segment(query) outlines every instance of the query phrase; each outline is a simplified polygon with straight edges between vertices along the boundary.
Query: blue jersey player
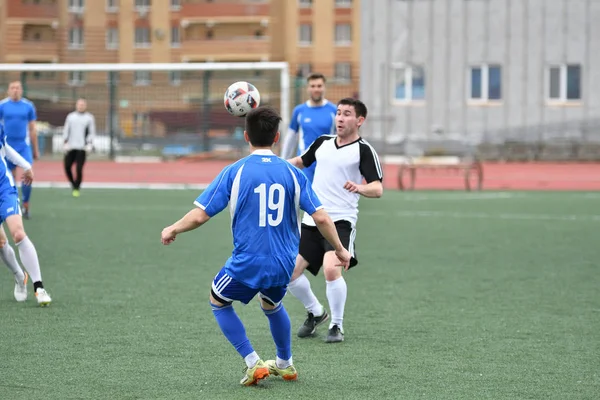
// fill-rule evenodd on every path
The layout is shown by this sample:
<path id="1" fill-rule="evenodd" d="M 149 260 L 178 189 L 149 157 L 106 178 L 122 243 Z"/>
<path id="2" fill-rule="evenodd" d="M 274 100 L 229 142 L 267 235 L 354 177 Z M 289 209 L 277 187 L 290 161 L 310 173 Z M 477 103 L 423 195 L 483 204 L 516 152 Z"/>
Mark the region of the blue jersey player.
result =
<path id="1" fill-rule="evenodd" d="M 9 97 L 0 102 L 0 121 L 3 121 L 8 143 L 15 150 L 26 160 L 33 165 L 33 160 L 38 158 L 37 132 L 35 123 L 37 118 L 35 108 L 32 102 L 22 97 L 23 91 L 21 83 L 18 81 L 9 83 L 8 93 Z M 23 183 L 22 187 L 23 217 L 29 219 L 29 202 L 31 195 L 31 185 Z M 15 177 L 16 165 L 9 161 L 8 167 Z"/>
<path id="2" fill-rule="evenodd" d="M 281 157 L 287 159 L 303 154 L 317 138 L 323 135 L 330 135 L 335 134 L 335 118 L 337 111 L 337 106 L 324 98 L 325 86 L 325 77 L 321 74 L 315 73 L 310 75 L 307 79 L 308 92 L 310 97 L 308 101 L 295 107 L 291 119 L 287 135 L 282 146 Z M 316 163 L 302 170 L 312 183 L 313 180 Z M 297 149 L 293 148 L 297 142 Z"/>
<path id="3" fill-rule="evenodd" d="M 33 172 L 30 163 L 18 154 L 7 142 L 6 135 L 0 123 L 0 223 L 6 224 L 14 242 L 18 249 L 21 261 L 32 280 L 38 304 L 46 307 L 52 300 L 44 288 L 42 282 L 38 256 L 34 245 L 28 237 L 24 230 L 17 190 L 12 173 L 8 167 L 8 161 L 19 166 L 24 170 L 23 179 L 25 183 L 31 183 L 33 179 Z M 0 229 L 0 256 L 15 275 L 15 297 L 17 301 L 25 301 L 27 297 L 27 287 L 28 275 L 21 270 L 12 248 L 8 245 L 6 236 L 3 229 Z"/>
<path id="4" fill-rule="evenodd" d="M 347 266 L 351 255 L 342 245 L 330 216 L 325 212 L 306 177 L 301 171 L 273 153 L 270 148 L 280 139 L 278 129 L 281 119 L 277 111 L 269 107 L 258 107 L 246 115 L 245 140 L 250 143 L 250 155 L 225 168 L 195 201 L 196 208 L 189 212 L 180 220 L 163 230 L 161 237 L 162 243 L 167 245 L 173 242 L 178 234 L 198 228 L 229 205 L 231 216 L 234 249 L 231 256 L 213 280 L 210 295 L 210 304 L 217 322 L 224 335 L 235 348 L 246 363 L 247 369 L 240 383 L 246 386 L 252 385 L 270 375 L 279 376 L 286 380 L 297 380 L 297 372 L 292 361 L 290 320 L 282 302 L 292 275 L 300 239 L 299 220 L 300 208 L 312 216 L 323 235 L 332 245 L 341 265 Z M 247 304 L 258 294 L 263 312 L 269 320 L 271 333 L 276 347 L 276 359 L 263 362 L 253 348 L 246 334 L 245 328 L 232 306 L 233 300 Z"/>

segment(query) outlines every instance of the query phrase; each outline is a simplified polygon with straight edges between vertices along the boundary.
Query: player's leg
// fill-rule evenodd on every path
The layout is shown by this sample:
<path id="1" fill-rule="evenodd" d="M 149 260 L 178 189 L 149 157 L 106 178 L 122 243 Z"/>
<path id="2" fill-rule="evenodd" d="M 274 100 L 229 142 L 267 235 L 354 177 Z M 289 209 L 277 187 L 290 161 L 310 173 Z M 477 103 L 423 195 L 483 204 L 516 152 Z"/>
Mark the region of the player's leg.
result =
<path id="1" fill-rule="evenodd" d="M 14 296 L 17 301 L 21 302 L 27 300 L 27 285 L 28 277 L 27 273 L 23 271 L 17 260 L 15 252 L 8 242 L 6 234 L 2 225 L 0 223 L 0 257 L 14 275 L 15 281 Z"/>
<path id="2" fill-rule="evenodd" d="M 297 335 L 302 338 L 312 336 L 315 332 L 317 327 L 328 319 L 329 315 L 312 291 L 310 282 L 303 271 L 307 270 L 316 276 L 320 270 L 324 255 L 323 238 L 317 228 L 302 225 L 300 245 L 295 267 L 291 281 L 288 286 L 290 293 L 301 301 L 307 311 L 307 318 L 303 324 L 299 329 Z"/>
<path id="3" fill-rule="evenodd" d="M 78 150 L 76 156 L 76 174 L 77 178 L 75 180 L 75 184 L 77 192 L 79 191 L 83 178 L 83 169 L 86 159 L 86 151 L 84 150 Z"/>
<path id="4" fill-rule="evenodd" d="M 75 157 L 76 155 L 75 150 L 70 150 L 65 154 L 64 159 L 64 165 L 65 173 L 70 183 L 73 190 L 75 190 L 75 182 L 72 171 L 72 167 L 75 161 Z"/>
<path id="5" fill-rule="evenodd" d="M 339 261 L 329 244 L 326 244 L 327 251 L 324 257 L 323 268 L 326 281 L 326 293 L 331 313 L 331 320 L 327 337 L 325 342 L 340 342 L 344 340 L 343 320 L 345 307 L 347 296 L 347 285 L 342 273 L 342 268 Z M 354 246 L 355 230 L 348 221 L 338 221 L 336 224 L 337 231 L 342 243 L 348 250 L 352 256 L 350 267 L 355 266 L 358 262 L 355 255 Z"/>
<path id="6" fill-rule="evenodd" d="M 269 376 L 269 369 L 261 359 L 253 348 L 247 336 L 245 328 L 235 311 L 232 305 L 233 301 L 239 301 L 246 304 L 258 293 L 258 289 L 251 289 L 229 276 L 223 268 L 215 277 L 212 283 L 210 295 L 210 304 L 215 318 L 223 334 L 244 360 L 247 367 L 246 372 L 240 383 L 246 386 L 255 384 L 260 380 Z"/>
<path id="7" fill-rule="evenodd" d="M 44 288 L 40 268 L 37 252 L 34 245 L 25 233 L 19 207 L 17 195 L 12 193 L 9 195 L 2 196 L 2 203 L 0 206 L 6 224 L 14 242 L 18 249 L 22 264 L 33 281 L 34 291 L 38 302 L 41 306 L 45 306 L 51 303 L 51 298 Z"/>
<path id="8" fill-rule="evenodd" d="M 29 204 L 32 192 L 32 183 L 26 184 L 22 182 L 21 190 L 22 194 L 23 212 L 23 218 L 29 219 L 29 208 L 30 210 Z M 31 147 L 28 146 L 18 153 L 24 158 L 33 166 L 33 156 Z"/>
<path id="9" fill-rule="evenodd" d="M 260 292 L 259 296 L 262 309 L 269 321 L 271 333 L 276 347 L 276 360 L 268 360 L 264 363 L 269 367 L 270 374 L 280 376 L 285 380 L 297 380 L 297 371 L 293 364 L 291 344 L 291 322 L 288 314 L 283 305 L 282 300 L 285 295 L 287 288 L 285 287 L 268 288 Z"/>

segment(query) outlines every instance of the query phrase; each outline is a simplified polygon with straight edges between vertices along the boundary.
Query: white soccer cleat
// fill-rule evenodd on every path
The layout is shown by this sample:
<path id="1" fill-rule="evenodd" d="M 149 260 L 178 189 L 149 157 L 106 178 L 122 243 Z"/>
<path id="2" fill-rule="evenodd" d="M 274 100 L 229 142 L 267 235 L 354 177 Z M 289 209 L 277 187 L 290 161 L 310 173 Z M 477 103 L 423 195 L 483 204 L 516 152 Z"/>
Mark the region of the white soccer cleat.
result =
<path id="1" fill-rule="evenodd" d="M 37 299 L 38 304 L 43 307 L 46 306 L 50 304 L 52 300 L 51 298 L 44 288 L 38 288 L 35 293 L 35 295 Z"/>
<path id="2" fill-rule="evenodd" d="M 28 276 L 27 272 L 24 271 L 24 277 L 22 281 L 19 281 L 15 276 L 15 281 L 14 296 L 16 301 L 19 302 L 23 302 L 27 299 L 28 293 L 27 288 Z"/>

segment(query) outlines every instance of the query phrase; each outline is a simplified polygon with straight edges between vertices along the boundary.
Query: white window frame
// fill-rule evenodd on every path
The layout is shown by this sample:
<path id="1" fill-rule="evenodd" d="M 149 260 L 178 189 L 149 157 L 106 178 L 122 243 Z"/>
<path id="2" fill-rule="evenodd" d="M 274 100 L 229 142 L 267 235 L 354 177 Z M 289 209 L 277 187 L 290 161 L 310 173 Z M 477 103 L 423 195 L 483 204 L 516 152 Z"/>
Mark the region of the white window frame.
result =
<path id="1" fill-rule="evenodd" d="M 298 0 L 298 7 L 301 8 L 312 8 L 313 2 L 312 0 Z"/>
<path id="2" fill-rule="evenodd" d="M 336 62 L 334 65 L 334 80 L 337 82 L 346 83 L 351 82 L 352 78 L 352 62 Z M 344 74 L 338 74 L 343 70 Z"/>
<path id="3" fill-rule="evenodd" d="M 579 91 L 580 97 L 577 99 L 567 99 L 568 85 L 568 66 L 578 66 L 580 69 L 580 80 L 581 78 L 582 64 L 572 64 L 559 64 L 549 65 L 546 69 L 546 99 L 547 103 L 561 104 L 568 103 L 580 103 L 582 100 L 582 87 L 580 83 Z M 559 70 L 559 98 L 551 98 L 551 70 L 558 68 Z"/>
<path id="4" fill-rule="evenodd" d="M 335 7 L 338 8 L 351 8 L 352 6 L 352 0 L 335 0 Z"/>
<path id="5" fill-rule="evenodd" d="M 400 105 L 413 104 L 422 104 L 426 102 L 427 94 L 426 96 L 428 80 L 425 65 L 417 64 L 395 63 L 392 65 L 391 78 L 392 82 L 391 89 L 391 95 L 392 103 Z M 424 95 L 422 99 L 413 99 L 413 69 L 420 68 L 425 76 Z M 402 69 L 404 70 L 404 79 L 406 83 L 405 88 L 405 99 L 396 98 L 396 91 L 397 83 L 395 79 L 396 71 Z"/>
<path id="6" fill-rule="evenodd" d="M 149 12 L 151 8 L 151 0 L 135 0 L 134 4 L 134 8 L 136 12 Z"/>
<path id="7" fill-rule="evenodd" d="M 180 86 L 182 82 L 182 71 L 180 70 L 176 70 L 172 71 L 169 71 L 168 75 L 169 77 L 169 82 L 171 86 Z"/>
<path id="8" fill-rule="evenodd" d="M 106 29 L 106 49 L 110 50 L 114 50 L 119 48 L 119 32 L 118 28 L 112 27 Z M 111 42 L 111 38 L 115 40 Z M 114 35 L 114 38 L 111 37 L 111 35 Z"/>
<path id="9" fill-rule="evenodd" d="M 170 0 L 170 10 L 173 11 L 180 11 L 181 9 L 181 0 Z"/>
<path id="10" fill-rule="evenodd" d="M 68 85 L 71 86 L 84 86 L 85 82 L 85 72 L 83 71 L 69 71 L 68 74 Z"/>
<path id="11" fill-rule="evenodd" d="M 503 70 L 503 66 L 498 63 L 489 64 L 473 65 L 468 67 L 467 92 L 467 101 L 471 104 L 499 104 L 503 102 L 504 93 Z M 489 99 L 489 71 L 490 67 L 494 68 L 499 66 L 500 70 L 500 76 L 501 92 L 500 99 Z M 472 73 L 473 69 L 481 69 L 481 98 L 476 98 L 472 97 Z"/>
<path id="12" fill-rule="evenodd" d="M 311 74 L 313 71 L 312 64 L 310 63 L 299 63 L 297 66 L 297 71 L 300 70 L 302 71 L 302 77 L 304 78 Z"/>
<path id="13" fill-rule="evenodd" d="M 312 24 L 307 24 L 303 23 L 298 26 L 298 42 L 299 46 L 305 47 L 308 46 L 312 46 L 313 40 L 312 41 L 313 33 L 313 28 Z M 302 35 L 303 32 L 308 32 L 309 40 L 303 40 Z M 308 30 L 303 30 L 303 27 L 308 27 Z"/>
<path id="14" fill-rule="evenodd" d="M 74 50 L 83 49 L 84 47 L 84 31 L 83 27 L 73 27 L 69 29 L 68 36 L 68 49 Z"/>
<path id="15" fill-rule="evenodd" d="M 148 86 L 150 85 L 152 80 L 151 75 L 151 71 L 144 70 L 140 70 L 138 71 L 134 71 L 134 86 Z"/>
<path id="16" fill-rule="evenodd" d="M 117 13 L 119 10 L 119 0 L 106 0 L 106 12 L 109 13 Z"/>
<path id="17" fill-rule="evenodd" d="M 70 13 L 81 14 L 84 12 L 85 8 L 85 0 L 69 0 L 68 3 L 68 12 Z"/>
<path id="18" fill-rule="evenodd" d="M 151 46 L 151 32 L 149 27 L 136 27 L 134 30 L 134 48 L 143 49 L 152 47 Z M 138 30 L 142 30 L 142 29 L 147 31 L 147 42 L 138 42 Z"/>
<path id="19" fill-rule="evenodd" d="M 181 31 L 180 26 L 176 25 L 171 27 L 170 32 L 170 47 L 175 48 L 179 48 L 181 45 Z"/>
<path id="20" fill-rule="evenodd" d="M 352 43 L 352 25 L 349 23 L 339 23 L 335 24 L 334 31 L 334 40 L 336 46 L 350 46 Z M 347 39 L 341 36 L 346 36 L 347 33 Z"/>

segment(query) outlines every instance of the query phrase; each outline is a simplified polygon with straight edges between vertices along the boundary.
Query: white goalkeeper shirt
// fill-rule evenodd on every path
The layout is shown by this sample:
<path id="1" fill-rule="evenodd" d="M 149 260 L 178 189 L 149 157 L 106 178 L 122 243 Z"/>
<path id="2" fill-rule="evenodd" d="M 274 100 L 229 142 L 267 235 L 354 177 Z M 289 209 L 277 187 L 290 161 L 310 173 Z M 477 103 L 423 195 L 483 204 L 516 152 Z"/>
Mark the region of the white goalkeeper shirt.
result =
<path id="1" fill-rule="evenodd" d="M 68 145 L 69 149 L 80 150 L 84 150 L 87 144 L 92 145 L 96 133 L 95 120 L 94 116 L 88 112 L 83 112 L 73 111 L 67 116 L 63 130 L 63 135 L 64 143 Z"/>

